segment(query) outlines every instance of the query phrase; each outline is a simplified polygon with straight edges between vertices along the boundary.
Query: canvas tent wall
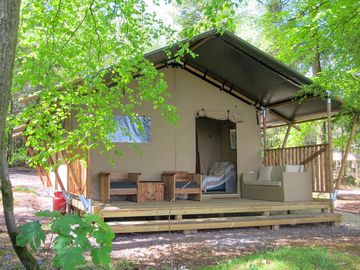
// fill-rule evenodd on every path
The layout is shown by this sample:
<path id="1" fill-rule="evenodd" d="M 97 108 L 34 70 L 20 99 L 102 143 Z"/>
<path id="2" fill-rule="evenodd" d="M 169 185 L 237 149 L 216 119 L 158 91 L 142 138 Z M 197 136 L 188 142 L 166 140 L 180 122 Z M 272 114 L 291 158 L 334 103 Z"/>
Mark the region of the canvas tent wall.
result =
<path id="1" fill-rule="evenodd" d="M 115 144 L 124 154 L 120 157 L 114 155 L 110 157 L 114 160 L 115 168 L 110 165 L 108 156 L 100 154 L 100 149 L 91 151 L 90 162 L 91 177 L 93 182 L 93 198 L 99 198 L 98 190 L 99 172 L 116 169 L 131 172 L 142 172 L 141 180 L 160 180 L 162 171 L 181 170 L 196 172 L 196 123 L 197 112 L 203 108 L 207 110 L 226 111 L 235 111 L 241 114 L 243 118 L 242 122 L 236 123 L 237 145 L 240 150 L 237 154 L 237 160 L 238 178 L 242 172 L 256 169 L 261 165 L 260 128 L 256 119 L 256 110 L 244 103 L 187 72 L 180 69 L 167 68 L 163 70 L 172 97 L 168 101 L 178 108 L 180 117 L 177 128 L 166 122 L 161 116 L 159 112 L 154 110 L 150 104 L 146 104 L 137 110 L 140 115 L 144 115 L 151 118 L 151 141 L 147 144 L 138 144 L 141 154 L 137 153 L 130 144 L 122 143 Z"/>

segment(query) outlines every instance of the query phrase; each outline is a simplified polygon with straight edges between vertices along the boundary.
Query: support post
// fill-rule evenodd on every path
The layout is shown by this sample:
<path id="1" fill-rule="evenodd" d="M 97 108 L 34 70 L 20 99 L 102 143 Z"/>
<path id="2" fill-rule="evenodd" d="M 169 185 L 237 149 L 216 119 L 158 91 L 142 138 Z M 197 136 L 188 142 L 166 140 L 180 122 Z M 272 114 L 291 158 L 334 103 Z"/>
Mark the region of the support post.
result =
<path id="1" fill-rule="evenodd" d="M 288 138 L 291 130 L 292 126 L 293 125 L 289 124 L 287 130 L 287 131 L 284 138 L 282 146 L 282 148 L 285 148 L 287 143 Z"/>
<path id="2" fill-rule="evenodd" d="M 334 211 L 334 202 L 333 197 L 332 195 L 334 191 L 333 176 L 332 164 L 333 160 L 333 156 L 332 137 L 332 130 L 331 115 L 332 103 L 329 90 L 328 92 L 327 90 L 327 117 L 328 135 L 327 133 L 328 141 L 328 146 L 329 150 L 328 157 L 328 179 L 330 186 L 329 185 L 330 199 L 330 212 L 333 213 Z"/>
<path id="3" fill-rule="evenodd" d="M 345 171 L 347 160 L 353 141 L 355 133 L 358 127 L 359 121 L 359 114 L 357 113 L 354 117 L 352 126 L 347 143 L 344 154 L 341 161 L 341 164 L 338 177 L 336 181 L 336 189 L 339 189 L 341 186 Z"/>
<path id="4" fill-rule="evenodd" d="M 266 161 L 266 150 L 267 136 L 266 138 L 267 126 L 266 117 L 267 112 L 265 108 L 262 111 L 262 115 L 263 131 L 263 146 L 264 158 L 263 162 L 265 165 Z"/>

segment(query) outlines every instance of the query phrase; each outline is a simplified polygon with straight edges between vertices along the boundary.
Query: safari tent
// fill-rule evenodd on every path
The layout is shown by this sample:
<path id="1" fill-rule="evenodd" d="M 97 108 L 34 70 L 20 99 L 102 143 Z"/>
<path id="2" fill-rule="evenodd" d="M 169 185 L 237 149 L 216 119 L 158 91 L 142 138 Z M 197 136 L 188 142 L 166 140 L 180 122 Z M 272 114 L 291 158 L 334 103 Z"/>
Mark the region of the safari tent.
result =
<path id="1" fill-rule="evenodd" d="M 191 49 L 199 56 L 186 55 L 179 61 L 168 57 L 163 48 L 145 55 L 160 72 L 164 73 L 171 96 L 167 102 L 177 107 L 180 117 L 177 126 L 168 123 L 149 105 L 140 106 L 137 111 L 145 129 L 142 134 L 126 116 L 114 114 L 120 125 L 126 127 L 132 135 L 130 139 L 120 131 L 110 135 L 123 156 L 112 156 L 114 166 L 109 162 L 109 158 L 97 149 L 88 152 L 86 168 L 78 161 L 62 165 L 49 175 L 41 169 L 37 168 L 42 178 L 50 177 L 53 182 L 61 183 L 72 206 L 80 211 L 97 212 L 119 233 L 169 230 L 187 230 L 255 226 L 272 226 L 275 230 L 281 225 L 303 223 L 328 222 L 337 225 L 341 217 L 332 212 L 332 199 L 313 200 L 313 192 L 332 195 L 331 154 L 331 118 L 342 105 L 339 101 L 309 95 L 300 97 L 296 94 L 304 84 L 312 84 L 311 80 L 229 32 L 219 34 L 215 31 L 208 31 L 189 40 Z M 298 128 L 298 123 L 327 117 L 329 125 L 329 140 L 327 144 L 286 148 L 286 141 L 291 128 Z M 282 149 L 264 149 L 267 129 L 284 125 L 289 127 Z M 177 45 L 166 48 L 173 51 L 177 50 Z M 132 144 L 136 144 L 140 151 L 134 151 Z"/>

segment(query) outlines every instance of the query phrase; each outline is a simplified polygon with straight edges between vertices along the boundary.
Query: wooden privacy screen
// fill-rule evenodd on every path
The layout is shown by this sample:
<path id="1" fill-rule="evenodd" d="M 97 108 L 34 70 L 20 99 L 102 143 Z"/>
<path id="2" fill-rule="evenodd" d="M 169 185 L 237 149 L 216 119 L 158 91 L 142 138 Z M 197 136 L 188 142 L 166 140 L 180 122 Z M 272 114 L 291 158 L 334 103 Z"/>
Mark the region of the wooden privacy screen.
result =
<path id="1" fill-rule="evenodd" d="M 330 185 L 331 187 L 330 178 L 330 173 L 332 173 L 332 168 L 329 163 L 329 153 L 330 153 L 328 144 L 320 144 L 318 145 L 312 145 L 296 147 L 292 147 L 275 149 L 269 149 L 265 150 L 264 157 L 266 167 L 267 166 L 284 166 L 288 164 L 291 165 L 299 165 L 297 164 L 305 165 L 306 169 L 312 171 L 313 187 L 313 192 L 319 192 L 326 193 L 330 192 Z"/>
<path id="2" fill-rule="evenodd" d="M 88 198 L 91 198 L 91 179 L 88 166 L 83 166 L 80 159 L 75 159 L 70 162 L 66 163 L 64 157 L 68 155 L 67 153 L 61 151 L 61 154 L 57 154 L 52 157 L 53 163 L 62 164 L 66 165 L 67 172 L 66 173 L 66 179 L 62 179 L 59 173 L 57 173 L 58 168 L 55 168 L 55 171 L 57 174 L 56 178 L 60 178 L 61 179 L 57 179 L 57 182 L 62 181 L 60 182 L 67 183 L 65 188 L 68 193 L 76 195 L 83 195 Z M 89 164 L 89 153 L 86 153 L 85 159 L 87 164 Z"/>
<path id="3" fill-rule="evenodd" d="M 76 159 L 67 164 L 67 180 L 68 178 L 67 187 L 68 193 L 79 195 L 83 194 L 86 197 L 91 197 L 91 184 L 89 172 L 88 167 L 82 165 L 80 159 Z"/>

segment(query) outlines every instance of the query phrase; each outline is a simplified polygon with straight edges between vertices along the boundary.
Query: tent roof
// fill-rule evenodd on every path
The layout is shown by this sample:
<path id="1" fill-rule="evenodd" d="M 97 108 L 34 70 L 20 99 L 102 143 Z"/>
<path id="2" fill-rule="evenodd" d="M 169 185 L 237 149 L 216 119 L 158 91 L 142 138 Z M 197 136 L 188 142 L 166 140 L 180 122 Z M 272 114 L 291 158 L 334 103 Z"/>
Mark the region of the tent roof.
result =
<path id="1" fill-rule="evenodd" d="M 226 31 L 222 35 L 213 30 L 199 35 L 188 41 L 193 52 L 198 56 L 194 58 L 187 53 L 181 60 L 182 64 L 177 62 L 173 58 L 169 58 L 166 50 L 172 51 L 172 56 L 180 46 L 176 45 L 164 48 L 149 53 L 145 56 L 159 68 L 173 66 L 180 67 L 224 91 L 259 109 L 263 107 L 269 109 L 269 115 L 267 119 L 268 126 L 273 126 L 293 123 L 320 118 L 326 116 L 326 101 L 319 97 L 309 97 L 300 101 L 297 94 L 302 85 L 313 83 L 310 79 L 301 74 L 238 37 Z M 334 112 L 338 111 L 342 103 L 334 100 L 332 108 Z"/>

